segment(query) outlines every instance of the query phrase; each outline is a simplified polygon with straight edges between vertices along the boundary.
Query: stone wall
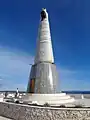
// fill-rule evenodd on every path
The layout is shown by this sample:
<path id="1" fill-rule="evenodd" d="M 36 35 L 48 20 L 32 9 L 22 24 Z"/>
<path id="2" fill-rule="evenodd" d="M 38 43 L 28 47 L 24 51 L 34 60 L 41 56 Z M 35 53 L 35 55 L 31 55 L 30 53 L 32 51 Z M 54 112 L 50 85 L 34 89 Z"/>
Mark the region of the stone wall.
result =
<path id="1" fill-rule="evenodd" d="M 1 103 L 0 101 L 0 115 L 3 116 L 14 119 L 15 120 L 90 120 L 90 111 L 89 107 L 88 109 L 80 108 L 46 108 L 34 106 L 33 108 L 33 106 L 23 105 L 11 103 Z"/>

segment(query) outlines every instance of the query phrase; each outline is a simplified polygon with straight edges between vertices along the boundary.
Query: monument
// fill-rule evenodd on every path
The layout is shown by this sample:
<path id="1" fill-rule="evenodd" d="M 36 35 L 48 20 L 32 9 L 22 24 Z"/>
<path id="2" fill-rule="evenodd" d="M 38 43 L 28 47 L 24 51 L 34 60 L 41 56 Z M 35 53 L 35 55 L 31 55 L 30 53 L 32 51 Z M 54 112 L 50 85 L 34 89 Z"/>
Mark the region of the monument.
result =
<path id="1" fill-rule="evenodd" d="M 52 46 L 50 31 L 48 17 L 48 12 L 47 14 L 46 9 L 42 9 L 40 16 L 40 24 L 38 33 L 37 48 L 35 59 L 34 61 L 34 65 L 32 65 L 30 76 L 30 79 L 29 80 L 27 92 L 32 93 L 49 94 L 56 93 L 56 89 L 57 79 L 58 77 L 57 76 L 56 65 L 54 64 L 54 60 Z"/>
<path id="2" fill-rule="evenodd" d="M 42 9 L 40 16 L 40 23 L 38 32 L 37 43 L 37 47 L 36 54 L 34 62 L 34 65 L 32 65 L 29 80 L 27 90 L 27 94 L 23 99 L 24 101 L 31 102 L 35 101 L 39 104 L 43 104 L 48 103 L 52 105 L 57 105 L 66 103 L 70 103 L 75 101 L 73 97 L 72 99 L 69 95 L 66 95 L 66 93 L 58 93 L 56 92 L 58 76 L 57 74 L 56 65 L 55 65 L 53 52 L 51 38 L 50 29 L 49 25 L 48 14 L 46 10 L 47 9 Z"/>

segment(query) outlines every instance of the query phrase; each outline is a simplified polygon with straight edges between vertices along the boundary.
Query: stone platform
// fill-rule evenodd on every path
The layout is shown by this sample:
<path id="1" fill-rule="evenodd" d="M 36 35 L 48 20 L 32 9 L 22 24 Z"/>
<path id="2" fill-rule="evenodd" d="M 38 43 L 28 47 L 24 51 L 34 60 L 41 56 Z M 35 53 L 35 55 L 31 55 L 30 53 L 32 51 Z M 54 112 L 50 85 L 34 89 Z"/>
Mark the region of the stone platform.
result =
<path id="1" fill-rule="evenodd" d="M 0 120 L 13 120 L 5 117 L 0 116 Z"/>
<path id="2" fill-rule="evenodd" d="M 16 104 L 12 103 L 1 103 L 0 101 L 0 115 L 2 116 L 6 116 L 4 117 L 10 118 L 14 120 L 90 120 L 90 108 L 59 108 L 43 107 L 33 106 Z"/>
<path id="3" fill-rule="evenodd" d="M 61 104 L 71 103 L 75 102 L 75 99 L 71 97 L 65 93 L 61 93 L 57 94 L 26 94 L 26 95 L 22 97 L 22 101 L 29 103 L 32 102 L 36 101 L 38 103 L 36 104 L 42 105 L 46 103 L 50 104 L 51 105 L 55 105 L 59 106 Z"/>

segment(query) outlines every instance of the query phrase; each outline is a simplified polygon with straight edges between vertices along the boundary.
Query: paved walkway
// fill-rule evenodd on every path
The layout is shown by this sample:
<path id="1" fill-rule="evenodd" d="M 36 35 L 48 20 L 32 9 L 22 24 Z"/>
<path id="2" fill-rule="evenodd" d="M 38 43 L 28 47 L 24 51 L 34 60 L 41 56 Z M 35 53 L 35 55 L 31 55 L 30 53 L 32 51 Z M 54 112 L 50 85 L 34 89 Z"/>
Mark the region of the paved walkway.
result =
<path id="1" fill-rule="evenodd" d="M 0 120 L 13 120 L 8 118 L 2 117 L 0 116 Z"/>

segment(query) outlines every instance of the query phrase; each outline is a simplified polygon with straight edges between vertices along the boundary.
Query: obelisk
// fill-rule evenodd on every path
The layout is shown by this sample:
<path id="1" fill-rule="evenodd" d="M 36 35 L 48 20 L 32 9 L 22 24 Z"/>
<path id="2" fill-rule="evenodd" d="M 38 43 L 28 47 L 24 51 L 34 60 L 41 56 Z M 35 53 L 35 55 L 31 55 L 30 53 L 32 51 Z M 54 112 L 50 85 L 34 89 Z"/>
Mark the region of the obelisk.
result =
<path id="1" fill-rule="evenodd" d="M 50 30 L 49 22 L 48 18 L 48 14 L 46 10 L 47 9 L 42 9 L 41 13 L 40 14 L 40 23 L 38 33 L 37 42 L 36 57 L 35 55 L 34 65 L 32 65 L 29 79 L 27 91 L 28 93 L 32 93 L 47 94 L 52 94 L 56 93 L 57 81 L 58 77 L 57 76 L 56 66 L 54 62 L 54 59 L 52 46 Z"/>

